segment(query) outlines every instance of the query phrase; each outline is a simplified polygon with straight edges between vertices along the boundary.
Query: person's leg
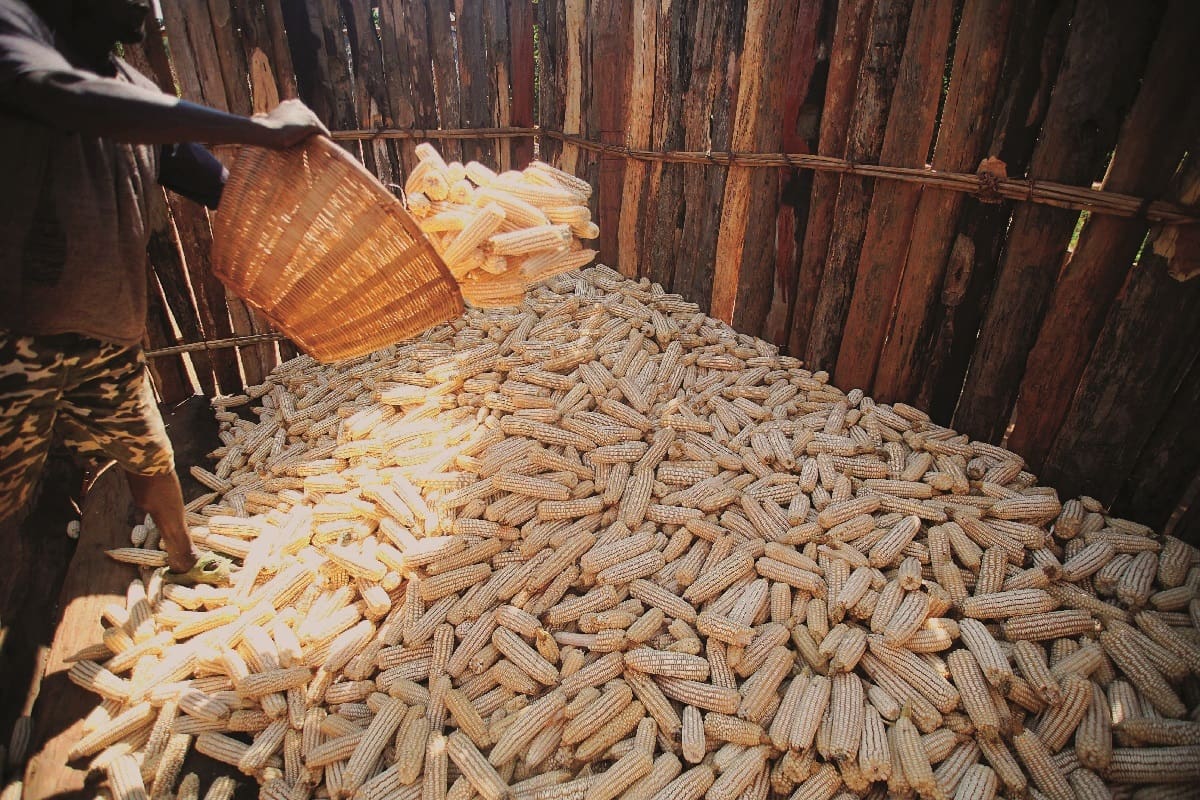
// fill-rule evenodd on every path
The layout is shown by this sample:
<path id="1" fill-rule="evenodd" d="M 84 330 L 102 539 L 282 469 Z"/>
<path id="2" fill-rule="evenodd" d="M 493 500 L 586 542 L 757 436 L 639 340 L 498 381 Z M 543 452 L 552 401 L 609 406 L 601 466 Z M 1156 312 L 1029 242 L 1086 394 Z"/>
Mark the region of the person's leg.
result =
<path id="1" fill-rule="evenodd" d="M 104 456 L 115 460 L 124 471 L 136 504 L 151 515 L 160 532 L 170 568 L 177 572 L 187 572 L 195 564 L 198 555 L 187 528 L 181 489 L 174 467 L 174 455 L 157 407 L 140 348 L 123 348 L 80 337 L 79 351 L 71 362 L 73 378 L 65 389 L 59 424 L 70 444 L 82 454 Z"/>
<path id="2" fill-rule="evenodd" d="M 50 348 L 42 346 L 33 337 L 18 337 L 0 329 L 0 554 L 12 579 L 0 580 L 0 637 L 7 628 L 8 638 L 15 648 L 22 637 L 14 633 L 14 620 L 32 590 L 15 576 L 33 566 L 32 561 L 40 555 L 32 536 L 37 534 L 21 526 L 32 507 L 50 449 L 62 378 L 61 360 Z M 14 651 L 5 653 L 5 668 L 17 668 Z"/>
<path id="3" fill-rule="evenodd" d="M 64 379 L 62 361 L 57 352 L 34 337 L 20 337 L 0 329 L 0 523 L 16 526 L 28 510 L 48 454 Z"/>

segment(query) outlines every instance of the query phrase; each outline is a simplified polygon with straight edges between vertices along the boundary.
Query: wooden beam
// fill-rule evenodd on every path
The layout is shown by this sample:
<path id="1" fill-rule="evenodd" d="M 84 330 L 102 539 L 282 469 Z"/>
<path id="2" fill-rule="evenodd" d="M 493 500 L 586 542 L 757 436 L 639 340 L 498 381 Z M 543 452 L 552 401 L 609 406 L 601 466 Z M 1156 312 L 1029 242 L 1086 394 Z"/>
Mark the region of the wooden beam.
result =
<path id="1" fill-rule="evenodd" d="M 539 0 L 537 7 L 538 47 L 539 66 L 538 75 L 538 104 L 536 120 L 542 128 L 562 130 L 565 113 L 566 48 L 565 33 L 565 0 Z M 555 140 L 545 139 L 540 142 L 541 158 L 550 163 L 560 163 L 561 143 Z"/>
<path id="2" fill-rule="evenodd" d="M 682 107 L 690 73 L 692 29 L 688 24 L 682 1 L 672 0 L 658 5 L 657 30 L 657 49 L 654 60 L 654 117 L 651 133 L 652 148 L 663 150 L 679 148 L 684 140 L 684 127 L 682 121 Z M 644 229 L 641 275 L 674 291 L 674 279 L 681 222 L 683 166 L 657 163 L 650 168 L 644 213 L 640 222 Z M 688 297 L 695 302 L 706 303 L 708 297 Z"/>
<path id="3" fill-rule="evenodd" d="M 1166 525 L 1180 501 L 1190 499 L 1192 505 L 1190 513 L 1183 513 L 1178 527 L 1170 532 L 1200 546 L 1200 517 L 1196 510 L 1200 505 L 1192 491 L 1200 477 L 1200 428 L 1194 423 L 1200 413 L 1200 359 L 1195 359 L 1142 450 L 1114 504 L 1114 511 L 1159 529 Z"/>
<path id="4" fill-rule="evenodd" d="M 837 4 L 834 0 L 800 3 L 795 25 L 789 64 L 785 68 L 789 78 L 784 84 L 781 147 L 787 152 L 813 153 L 816 148 L 819 110 L 824 100 L 825 83 L 822 62 L 827 62 Z M 782 347 L 787 347 L 795 304 L 800 261 L 800 247 L 807 222 L 813 176 L 807 171 L 780 170 L 778 176 L 779 207 L 772 236 L 776 244 L 773 287 L 770 307 L 763 325 L 762 337 Z"/>

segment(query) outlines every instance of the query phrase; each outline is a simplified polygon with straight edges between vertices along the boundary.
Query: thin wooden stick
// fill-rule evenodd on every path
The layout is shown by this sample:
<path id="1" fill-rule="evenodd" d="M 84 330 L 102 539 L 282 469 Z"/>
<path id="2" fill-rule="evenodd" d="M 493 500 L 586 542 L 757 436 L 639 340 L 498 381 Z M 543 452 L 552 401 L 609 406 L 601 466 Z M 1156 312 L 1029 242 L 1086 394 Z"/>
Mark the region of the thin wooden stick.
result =
<path id="1" fill-rule="evenodd" d="M 145 358 L 159 358 L 189 352 L 215 350 L 286 340 L 288 336 L 279 332 L 273 332 L 220 339 L 194 342 L 144 351 Z"/>
<path id="2" fill-rule="evenodd" d="M 511 128 L 479 129 L 389 129 L 336 131 L 331 136 L 336 140 L 360 140 L 376 138 L 409 139 L 493 139 L 543 137 L 571 144 L 585 150 L 648 162 L 704 164 L 758 168 L 779 168 L 786 167 L 908 182 L 973 194 L 987 201 L 1007 199 L 1031 202 L 1063 208 L 1171 224 L 1200 224 L 1200 213 L 1168 201 L 1146 199 L 1089 187 L 1075 186 L 1033 179 L 999 178 L 978 174 L 856 163 L 845 159 L 810 154 L 786 153 L 663 151 L 630 148 L 622 145 L 598 143 L 581 136 L 536 128 Z"/>

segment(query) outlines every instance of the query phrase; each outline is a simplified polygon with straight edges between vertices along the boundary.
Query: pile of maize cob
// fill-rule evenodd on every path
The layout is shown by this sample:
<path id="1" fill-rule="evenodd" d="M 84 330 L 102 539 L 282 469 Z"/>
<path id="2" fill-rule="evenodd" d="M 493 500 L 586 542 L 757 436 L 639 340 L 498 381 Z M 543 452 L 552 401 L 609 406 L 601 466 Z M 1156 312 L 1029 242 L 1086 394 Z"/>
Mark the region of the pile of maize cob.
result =
<path id="1" fill-rule="evenodd" d="M 1200 782 L 1200 551 L 1108 513 L 1089 497 L 1061 502 L 1012 453 L 937 425 L 918 409 L 840 390 L 763 341 L 741 335 L 660 287 L 599 267 L 558 276 L 533 290 L 517 314 L 484 309 L 369 357 L 328 367 L 296 357 L 243 395 L 213 400 L 223 430 L 214 468 L 192 470 L 212 491 L 188 506 L 198 543 L 239 561 L 231 587 L 166 586 L 151 570 L 130 585 L 127 604 L 106 609 L 104 641 L 79 653 L 69 677 L 104 697 L 73 754 L 107 770 L 114 797 L 171 797 L 189 747 L 218 760 L 273 800 L 315 797 L 420 800 L 845 800 L 849 798 L 1183 798 Z M 163 563 L 152 527 L 112 556 L 150 568 Z M 234 782 L 225 779 L 204 797 L 228 797 Z M 197 797 L 194 778 L 185 778 L 179 796 Z"/>
<path id="2" fill-rule="evenodd" d="M 579 239 L 595 239 L 600 233 L 586 205 L 592 191 L 589 183 L 541 161 L 533 161 L 526 169 L 498 174 L 480 162 L 446 162 L 432 145 L 423 142 L 414 149 L 419 161 L 407 179 L 405 187 L 408 208 L 428 234 L 469 302 L 480 307 L 509 307 L 521 304 L 528 286 L 559 274 L 584 267 L 594 259 L 596 251 L 584 249 Z"/>

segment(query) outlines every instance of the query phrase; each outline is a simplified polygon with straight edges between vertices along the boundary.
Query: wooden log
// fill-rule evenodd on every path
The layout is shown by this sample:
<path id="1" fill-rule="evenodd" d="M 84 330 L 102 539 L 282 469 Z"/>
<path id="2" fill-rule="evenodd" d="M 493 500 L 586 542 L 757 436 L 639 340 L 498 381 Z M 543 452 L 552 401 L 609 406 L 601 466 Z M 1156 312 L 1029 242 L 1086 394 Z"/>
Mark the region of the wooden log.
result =
<path id="1" fill-rule="evenodd" d="M 126 588 L 136 573 L 132 568 L 109 559 L 103 551 L 127 544 L 133 505 L 122 473 L 114 469 L 104 472 L 94 483 L 83 503 L 82 532 L 61 589 L 58 604 L 61 614 L 50 650 L 40 697 L 33 710 L 34 730 L 30 750 L 33 754 L 24 773 L 24 797 L 36 800 L 52 797 L 83 796 L 87 774 L 86 765 L 68 765 L 67 754 L 82 735 L 83 720 L 98 701 L 97 696 L 73 684 L 66 677 L 71 664 L 65 660 L 86 644 L 101 641 L 100 611 L 109 603 L 124 603 Z"/>
<path id="2" fill-rule="evenodd" d="M 250 87 L 248 82 L 249 68 L 241 42 L 230 0 L 207 0 L 211 26 L 210 37 L 217 54 L 226 96 L 228 111 L 247 116 L 255 111 L 250 94 Z"/>
<path id="3" fill-rule="evenodd" d="M 898 295 L 894 318 L 880 357 L 874 381 L 874 394 L 878 399 L 914 401 L 917 397 L 929 350 L 938 292 L 942 283 L 965 197 L 961 193 L 925 188 L 920 195 Z M 963 171 L 975 168 L 984 156 L 988 132 L 988 119 L 994 104 L 1008 32 L 1015 4 L 1014 0 L 972 0 L 964 5 L 956 42 L 950 83 L 933 159 L 934 168 Z"/>
<path id="4" fill-rule="evenodd" d="M 735 115 L 740 91 L 747 12 L 737 4 L 725 2 L 704 2 L 699 5 L 691 35 L 687 85 L 682 104 L 683 147 L 700 151 L 732 147 Z M 717 244 L 720 230 L 728 167 L 713 164 L 684 164 L 681 172 L 680 211 L 682 224 L 677 241 L 672 288 L 688 298 L 708 308 L 714 287 Z"/>
<path id="5" fill-rule="evenodd" d="M 868 218 L 835 374 L 837 383 L 870 390 L 891 317 L 909 243 L 921 187 L 886 181 L 875 187 Z M 917 0 L 910 20 L 879 163 L 900 166 L 922 167 L 927 161 L 937 115 L 954 12 L 954 0 Z"/>
<path id="6" fill-rule="evenodd" d="M 382 127 L 392 115 L 390 107 L 390 95 L 387 90 L 381 43 L 376 31 L 372 4 L 366 0 L 341 0 L 340 6 L 350 44 L 351 64 L 354 78 L 356 123 L 359 128 L 372 129 Z M 392 143 L 381 140 L 371 140 L 363 143 L 363 161 L 384 185 L 401 183 Z"/>
<path id="7" fill-rule="evenodd" d="M 590 99 L 586 79 L 590 73 L 585 67 L 590 63 L 588 13 L 588 7 L 584 0 L 565 0 L 565 26 L 563 31 L 565 50 L 565 72 L 563 129 L 564 133 L 585 134 L 586 115 L 585 102 Z M 564 145 L 560 159 L 560 168 L 581 175 L 581 164 L 586 162 L 586 156 L 573 146 Z"/>
<path id="8" fill-rule="evenodd" d="M 631 82 L 628 106 L 638 112 L 628 114 L 624 145 L 631 148 L 645 149 L 650 146 L 650 135 L 653 116 L 648 110 L 652 108 L 655 83 L 654 59 L 657 47 L 657 16 L 653 0 L 634 0 L 632 15 Z M 645 162 L 629 161 L 625 166 L 619 213 L 617 240 L 617 267 L 624 276 L 634 278 L 639 277 L 641 240 L 644 229 L 642 222 L 643 201 L 649 169 Z"/>
<path id="9" fill-rule="evenodd" d="M 1069 494 L 1082 489 L 1108 504 L 1128 481 L 1128 501 L 1137 518 L 1156 525 L 1165 520 L 1172 500 L 1186 485 L 1188 469 L 1170 463 L 1176 444 L 1154 432 L 1158 426 L 1174 424 L 1168 413 L 1174 396 L 1196 360 L 1196 343 L 1200 338 L 1200 314 L 1195 313 L 1200 297 L 1200 280 L 1180 282 L 1169 276 L 1167 258 L 1155 249 L 1166 232 L 1156 227 L 1146 243 L 1136 269 L 1130 271 L 1126 285 L 1107 317 L 1045 465 L 1044 478 Z M 1200 202 L 1200 156 L 1193 138 L 1191 154 L 1171 195 L 1185 202 Z M 1182 441 L 1187 442 L 1192 434 L 1181 430 Z M 1151 507 L 1150 498 L 1161 501 L 1159 508 Z"/>
<path id="10" fill-rule="evenodd" d="M 509 127 L 512 123 L 512 111 L 510 97 L 512 92 L 511 61 L 511 44 L 507 3 L 503 0 L 487 0 L 483 5 L 484 36 L 488 62 L 488 98 L 491 127 Z M 497 142 L 495 146 L 495 163 L 501 171 L 513 169 L 511 143 Z"/>
<path id="11" fill-rule="evenodd" d="M 184 365 L 182 355 L 155 360 L 161 363 L 153 363 L 148 365 L 159 398 L 165 403 L 176 403 L 192 395 L 194 390 Z M 148 299 L 146 336 L 145 340 L 147 348 L 156 348 L 177 344 L 178 340 L 172 328 L 166 302 L 156 276 L 150 272 Z"/>
<path id="12" fill-rule="evenodd" d="M 794 30 L 790 61 L 785 69 L 789 78 L 784 84 L 781 148 L 788 153 L 814 153 L 817 137 L 817 122 L 824 99 L 824 80 L 813 78 L 828 57 L 837 4 L 830 0 L 814 3 L 801 3 Z M 779 206 L 773 235 L 776 245 L 772 298 L 762 332 L 762 337 L 782 347 L 787 347 L 796 295 L 800 247 L 808 215 L 808 199 L 811 193 L 812 175 L 807 171 L 780 171 L 778 177 Z"/>
<path id="13" fill-rule="evenodd" d="M 429 8 L 425 0 L 384 0 L 379 7 L 379 22 L 384 74 L 389 102 L 384 112 L 384 119 L 390 112 L 395 127 L 438 128 L 439 124 L 437 100 L 435 92 L 431 47 L 432 30 L 429 17 Z M 400 170 L 405 173 L 415 165 L 416 159 L 413 150 L 417 142 L 409 140 L 398 143 L 398 154 Z M 458 144 L 442 142 L 439 146 L 444 156 L 452 160 L 459 156 Z"/>
<path id="14" fill-rule="evenodd" d="M 213 38 L 207 6 L 200 0 L 188 0 L 164 9 L 169 40 L 183 99 L 215 106 L 230 111 L 219 63 L 220 59 Z M 208 254 L 211 246 L 211 233 L 204 209 L 180 210 L 182 204 L 172 202 L 172 214 L 176 220 L 185 260 L 194 288 L 215 283 Z M 265 324 L 256 328 L 250 313 L 241 301 L 231 296 L 212 309 L 212 318 L 218 331 L 222 327 L 217 320 L 226 315 L 234 321 L 232 332 L 242 336 L 267 330 Z M 240 350 L 239 357 L 247 380 L 257 384 L 274 362 L 274 350 L 261 346 Z M 236 391 L 242 382 L 236 371 L 221 367 L 215 362 L 219 383 L 224 391 Z M 209 303 L 225 296 L 224 289 L 213 289 L 203 290 Z M 205 300 L 197 299 L 203 326 Z M 231 389 L 225 389 L 228 381 L 233 381 Z M 221 305 L 227 305 L 228 311 L 219 310 Z"/>
<path id="15" fill-rule="evenodd" d="M 228 338 L 234 335 L 229 316 L 228 303 L 240 303 L 232 295 L 227 302 L 227 292 L 211 268 L 211 228 L 207 210 L 183 198 L 168 193 L 168 199 L 184 263 L 196 302 L 200 325 L 206 339 Z M 208 353 L 219 391 L 230 394 L 239 392 L 242 387 L 238 353 L 232 349 Z M 247 358 L 257 358 L 257 353 L 247 348 Z"/>
<path id="16" fill-rule="evenodd" d="M 293 25 L 288 26 L 289 39 L 305 51 L 307 74 L 299 83 L 300 96 L 330 129 L 343 129 L 354 124 L 356 119 L 354 104 L 353 79 L 346 55 L 349 47 L 337 0 L 303 0 L 304 15 Z M 297 57 L 297 78 L 301 77 L 299 59 Z"/>
<path id="17" fill-rule="evenodd" d="M 564 130 L 566 77 L 565 0 L 538 0 L 537 11 L 539 65 L 538 76 L 538 124 L 545 129 Z M 557 140 L 543 139 L 539 141 L 540 158 L 550 163 L 560 163 L 561 144 Z"/>
<path id="18" fill-rule="evenodd" d="M 489 85 L 489 68 L 482 2 L 473 3 L 470 10 L 465 9 L 465 0 L 455 0 L 458 53 L 458 81 L 461 91 L 459 98 L 460 121 L 463 127 L 490 127 L 492 118 Z M 465 140 L 461 142 L 463 150 L 462 160 L 478 160 L 491 166 L 496 166 L 495 144 L 487 140 Z"/>
<path id="19" fill-rule="evenodd" d="M 439 127 L 450 128 L 463 128 L 464 120 L 461 110 L 461 95 L 460 78 L 454 46 L 454 35 L 451 16 L 456 6 L 454 0 L 428 0 L 428 43 L 434 69 Z M 443 156 L 450 159 L 470 160 L 465 156 L 460 142 L 444 142 L 442 149 Z M 418 36 L 424 35 L 419 29 L 413 33 Z"/>
<path id="20" fill-rule="evenodd" d="M 841 158 L 846 153 L 846 139 L 854 106 L 854 100 L 872 4 L 870 0 L 843 0 L 838 6 L 825 89 L 825 102 L 821 113 L 817 154 Z M 806 353 L 813 314 L 825 265 L 840 179 L 837 174 L 818 172 L 813 175 L 808 216 L 801 245 L 796 283 L 796 298 L 791 315 L 792 319 L 787 348 L 794 355 Z"/>
<path id="21" fill-rule="evenodd" d="M 924 359 L 918 399 L 938 422 L 949 425 L 962 390 L 965 375 L 972 356 L 1015 203 L 989 204 L 970 197 L 964 201 L 958 227 L 952 239 L 941 290 L 940 306 L 935 309 L 928 358 Z M 1019 0 L 1009 33 L 987 153 L 1002 160 L 1012 174 L 1025 174 L 1048 106 L 1067 38 L 1075 0 Z"/>
<path id="22" fill-rule="evenodd" d="M 591 103 L 600 143 L 620 145 L 625 144 L 630 80 L 631 0 L 595 0 L 591 7 L 591 68 L 593 93 Z M 619 263 L 618 243 L 620 206 L 624 181 L 625 159 L 613 154 L 602 154 L 599 160 L 596 189 L 597 221 L 601 233 L 597 242 L 600 261 L 611 264 Z M 635 108 L 632 115 L 638 114 L 640 110 Z"/>
<path id="23" fill-rule="evenodd" d="M 148 15 L 145 25 L 145 38 L 140 45 L 127 45 L 126 51 L 141 51 L 150 69 L 146 74 L 154 80 L 163 92 L 173 96 L 177 96 L 176 82 L 177 78 L 172 61 L 166 49 L 165 33 L 158 18 L 154 15 Z"/>
<path id="24" fill-rule="evenodd" d="M 727 176 L 720 220 L 712 291 L 711 314 L 753 334 L 759 333 L 769 308 L 774 272 L 774 225 L 778 202 L 778 173 L 774 171 L 732 166 Z M 781 146 L 782 130 L 778 122 L 783 112 L 783 81 L 778 78 L 790 62 L 793 33 L 802 5 L 794 0 L 752 5 L 747 13 L 737 105 L 731 146 L 735 151 L 772 152 Z M 809 3 L 809 17 L 815 13 L 816 3 Z"/>
<path id="25" fill-rule="evenodd" d="M 1200 518 L 1195 510 L 1200 507 L 1196 488 L 1200 483 L 1200 431 L 1194 422 L 1200 412 L 1200 360 L 1193 363 L 1144 447 L 1114 505 L 1116 512 L 1158 528 L 1163 527 L 1170 533 L 1195 544 L 1200 544 Z M 1168 523 L 1178 510 L 1179 517 L 1173 526 Z M 1196 293 L 1190 292 L 1193 302 Z"/>
<path id="26" fill-rule="evenodd" d="M 1068 43 L 1047 115 L 1030 167 L 1030 177 L 1085 184 L 1100 172 L 1116 138 L 1121 112 L 1131 102 L 1162 7 L 1152 4 L 1131 5 L 1117 0 L 1099 0 L 1077 6 Z M 954 420 L 954 428 L 983 441 L 999 441 L 1007 427 L 1027 357 L 1045 310 L 1078 216 L 1070 211 L 1027 203 L 1017 208 L 992 298 L 987 311 Z"/>
<path id="27" fill-rule="evenodd" d="M 654 65 L 654 119 L 651 131 L 652 148 L 660 150 L 679 149 L 684 141 L 684 127 L 682 123 L 682 104 L 688 85 L 691 51 L 690 47 L 691 29 L 679 2 L 665 5 L 659 4 L 657 22 L 657 48 Z M 641 275 L 675 291 L 674 277 L 679 241 L 683 166 L 658 162 L 651 167 L 642 222 L 644 233 Z M 704 303 L 709 298 L 689 296 L 689 300 Z"/>
<path id="28" fill-rule="evenodd" d="M 1145 238 L 1147 226 L 1144 222 L 1094 214 L 1089 220 L 1052 297 L 1050 308 L 1028 360 L 1016 407 L 1016 418 L 1007 446 L 1022 454 L 1032 469 L 1039 469 L 1063 420 L 1096 338 Z M 1200 74 L 1200 5 L 1174 0 L 1165 15 L 1136 100 L 1125 121 L 1103 187 L 1108 190 L 1150 197 L 1160 197 L 1200 128 L 1200 101 L 1179 75 Z"/>
<path id="29" fill-rule="evenodd" d="M 508 3 L 508 28 L 511 46 L 510 59 L 511 102 L 509 116 L 509 124 L 519 127 L 531 127 L 535 124 L 534 105 L 535 65 L 534 52 L 534 8 L 529 2 Z M 524 168 L 533 158 L 533 139 L 523 137 L 510 142 L 512 165 L 518 169 Z"/>
<path id="30" fill-rule="evenodd" d="M 265 39 L 254 37 L 251 41 L 269 41 L 271 45 L 269 53 L 274 71 L 277 89 L 281 100 L 299 97 L 295 70 L 292 61 L 282 4 L 278 3 L 263 3 L 265 15 Z"/>
<path id="31" fill-rule="evenodd" d="M 199 341 L 204 336 L 197 309 L 192 300 L 192 293 L 165 195 L 161 188 L 150 189 L 160 195 L 151 205 L 151 224 L 147 249 L 150 267 L 160 283 L 165 303 L 184 341 Z M 189 355 L 201 391 L 211 397 L 216 391 L 212 362 L 207 353 L 200 352 Z"/>
<path id="32" fill-rule="evenodd" d="M 829 369 L 835 365 L 851 296 L 856 267 L 865 230 L 865 222 L 874 186 L 874 180 L 855 176 L 842 177 L 833 217 L 827 256 L 804 358 L 812 369 Z M 873 10 L 858 81 L 845 155 L 853 161 L 877 163 L 883 142 L 888 115 L 912 7 L 912 0 L 878 0 Z"/>
<path id="33" fill-rule="evenodd" d="M 212 35 L 212 28 L 205 0 L 180 0 L 180 2 L 164 4 L 163 11 L 171 57 L 174 63 L 182 97 L 187 100 L 211 106 L 225 111 L 229 110 L 222 73 Z"/>

